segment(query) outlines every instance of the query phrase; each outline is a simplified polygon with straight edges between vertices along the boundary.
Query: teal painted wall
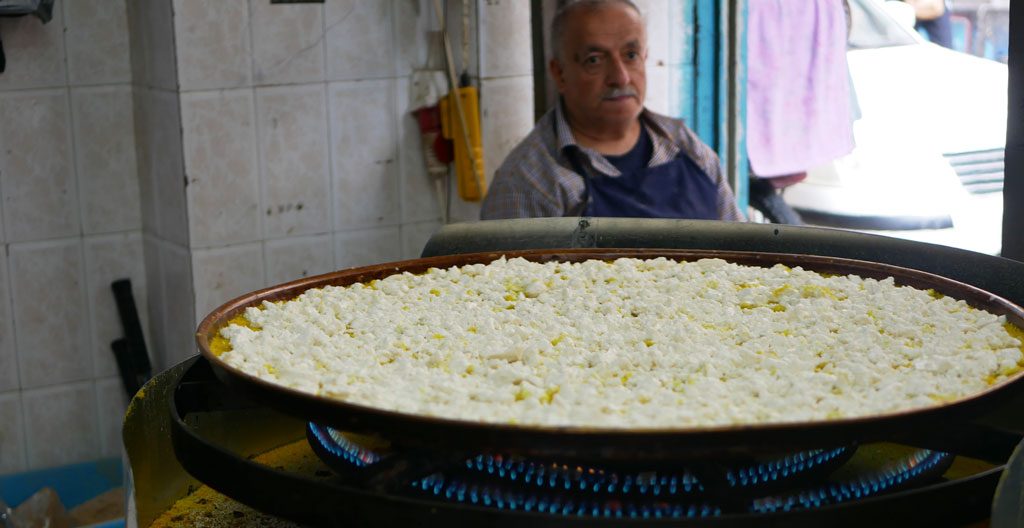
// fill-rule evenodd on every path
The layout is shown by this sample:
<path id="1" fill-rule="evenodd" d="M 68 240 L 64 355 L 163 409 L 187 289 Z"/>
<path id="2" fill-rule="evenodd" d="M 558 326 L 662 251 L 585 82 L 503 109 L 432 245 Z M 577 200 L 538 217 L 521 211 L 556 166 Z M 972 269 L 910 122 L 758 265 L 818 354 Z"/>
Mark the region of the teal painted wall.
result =
<path id="1" fill-rule="evenodd" d="M 748 172 L 745 139 L 746 37 L 746 0 L 685 0 L 682 21 L 691 31 L 683 43 L 683 59 L 679 64 L 680 117 L 686 121 L 704 141 L 718 152 L 724 170 L 730 162 L 734 165 L 735 178 L 733 183 L 741 209 L 746 209 Z"/>

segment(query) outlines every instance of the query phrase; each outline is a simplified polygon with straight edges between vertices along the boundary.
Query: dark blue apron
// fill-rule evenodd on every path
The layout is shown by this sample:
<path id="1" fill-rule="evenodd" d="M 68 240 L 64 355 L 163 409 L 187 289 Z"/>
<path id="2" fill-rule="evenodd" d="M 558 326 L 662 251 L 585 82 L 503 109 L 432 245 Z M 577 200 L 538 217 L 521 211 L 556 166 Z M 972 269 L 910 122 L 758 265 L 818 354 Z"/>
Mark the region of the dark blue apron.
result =
<path id="1" fill-rule="evenodd" d="M 675 159 L 660 165 L 642 168 L 613 177 L 602 175 L 590 177 L 579 160 L 583 154 L 577 148 L 570 149 L 568 156 L 575 172 L 583 176 L 586 187 L 585 197 L 587 205 L 584 212 L 584 216 L 603 217 L 706 219 L 719 220 L 717 206 L 718 189 L 704 171 L 682 152 Z"/>

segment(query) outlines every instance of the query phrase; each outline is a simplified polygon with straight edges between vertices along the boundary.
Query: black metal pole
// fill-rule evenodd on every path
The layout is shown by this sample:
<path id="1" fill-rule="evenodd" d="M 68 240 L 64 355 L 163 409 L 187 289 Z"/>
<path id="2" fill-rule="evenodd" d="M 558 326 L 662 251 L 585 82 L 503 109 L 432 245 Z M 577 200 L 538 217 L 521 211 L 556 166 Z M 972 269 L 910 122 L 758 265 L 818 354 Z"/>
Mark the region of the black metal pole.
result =
<path id="1" fill-rule="evenodd" d="M 1005 158 L 1004 203 L 1002 241 L 1002 256 L 1024 262 L 1024 4 L 1014 1 L 1010 6 L 1008 69 L 1009 78 L 1008 95 L 1007 134 Z"/>

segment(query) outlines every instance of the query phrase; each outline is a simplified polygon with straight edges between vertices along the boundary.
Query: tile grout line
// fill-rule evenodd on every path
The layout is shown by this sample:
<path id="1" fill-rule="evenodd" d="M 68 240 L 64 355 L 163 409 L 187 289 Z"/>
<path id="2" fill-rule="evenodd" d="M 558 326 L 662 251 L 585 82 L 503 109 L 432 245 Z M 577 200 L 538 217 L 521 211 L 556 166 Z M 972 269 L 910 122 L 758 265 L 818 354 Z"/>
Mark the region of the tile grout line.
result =
<path id="1" fill-rule="evenodd" d="M 21 455 L 22 468 L 28 468 L 28 442 L 25 424 L 23 398 L 23 385 L 18 348 L 18 332 L 14 320 L 13 293 L 13 283 L 10 279 L 11 271 L 9 244 L 5 243 L 1 246 L 3 250 L 0 258 L 4 259 L 5 268 L 6 272 L 3 277 L 5 290 L 7 294 L 5 299 L 0 299 L 0 302 L 6 303 L 9 315 L 8 320 L 10 326 L 11 344 L 13 356 L 16 385 L 12 391 L 16 396 L 16 410 L 21 416 L 22 427 L 19 436 L 19 451 Z"/>
<path id="2" fill-rule="evenodd" d="M 322 48 L 323 84 L 322 89 L 324 100 L 324 118 L 326 122 L 327 145 L 326 143 L 327 157 L 328 189 L 329 228 L 328 232 L 331 238 L 332 268 L 336 270 L 339 266 L 339 242 L 337 224 L 337 208 L 333 143 L 333 138 L 331 89 L 331 77 L 328 73 L 328 45 L 327 9 L 326 5 L 320 6 L 321 12 L 321 27 L 322 35 L 320 41 Z"/>
<path id="3" fill-rule="evenodd" d="M 86 306 L 88 326 L 87 331 L 87 341 L 83 347 L 88 354 L 92 369 L 89 378 L 93 388 L 93 422 L 98 423 L 100 419 L 98 398 L 95 388 L 95 378 L 97 370 L 97 350 L 93 347 L 97 346 L 96 323 L 96 309 L 89 301 L 90 286 L 94 286 L 89 271 L 89 262 L 85 247 L 85 214 L 83 200 L 83 175 L 79 167 L 80 157 L 80 149 L 76 132 L 76 117 L 72 94 L 72 86 L 70 78 L 70 61 L 68 53 L 67 32 L 71 22 L 67 12 L 69 4 L 63 2 L 62 9 L 63 30 L 61 37 L 64 50 L 64 72 L 66 83 L 66 102 L 68 114 L 68 134 L 70 138 L 71 154 L 70 159 L 72 170 L 78 216 L 78 227 L 77 246 L 80 259 L 79 270 L 82 277 L 79 293 Z M 95 445 L 90 457 L 97 455 Z M 77 352 L 82 353 L 82 347 Z"/>
<path id="4" fill-rule="evenodd" d="M 259 237 L 261 258 L 263 262 L 261 281 L 261 285 L 267 285 L 268 275 L 268 263 L 266 243 L 268 226 L 263 213 L 268 204 L 266 167 L 264 163 L 262 143 L 262 125 L 259 113 L 258 94 L 256 76 L 256 41 L 254 32 L 252 0 L 245 2 L 247 35 L 249 42 L 249 89 L 251 97 L 250 108 L 252 114 L 253 136 L 258 194 L 257 199 L 257 209 L 256 213 L 259 225 Z"/>
<path id="5" fill-rule="evenodd" d="M 394 166 L 397 173 L 392 173 L 393 188 L 396 193 L 397 213 L 397 222 L 399 226 L 399 243 L 404 247 L 405 216 L 404 189 L 404 166 L 402 152 L 403 141 L 402 134 L 402 127 L 403 115 L 396 111 L 391 115 L 392 137 L 392 155 L 394 159 Z M 391 108 L 396 110 L 402 107 L 399 103 L 399 87 L 401 83 L 401 77 L 398 72 L 399 42 L 396 12 L 396 1 L 388 2 L 389 38 L 392 46 L 391 53 L 392 64 L 395 65 L 391 72 L 392 78 L 388 81 L 391 93 Z M 404 257 L 404 249 L 400 248 L 399 255 Z"/>

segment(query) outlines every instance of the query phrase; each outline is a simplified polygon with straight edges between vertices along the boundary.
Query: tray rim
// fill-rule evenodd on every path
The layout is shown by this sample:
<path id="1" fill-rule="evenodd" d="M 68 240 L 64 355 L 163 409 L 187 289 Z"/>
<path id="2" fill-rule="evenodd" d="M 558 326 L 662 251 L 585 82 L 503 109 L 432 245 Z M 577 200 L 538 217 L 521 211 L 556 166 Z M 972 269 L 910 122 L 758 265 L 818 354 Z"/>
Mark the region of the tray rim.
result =
<path id="1" fill-rule="evenodd" d="M 823 429 L 842 435 L 860 436 L 857 431 L 880 429 L 891 432 L 924 425 L 929 421 L 970 411 L 1024 389 L 1024 372 L 1017 373 L 983 390 L 949 402 L 886 413 L 836 419 L 677 427 L 606 427 L 571 425 L 552 426 L 487 422 L 400 412 L 306 393 L 264 380 L 227 364 L 210 351 L 209 340 L 227 321 L 246 308 L 266 300 L 275 301 L 294 297 L 311 288 L 329 285 L 345 285 L 399 272 L 487 262 L 501 258 L 523 257 L 532 260 L 570 260 L 665 257 L 680 260 L 719 258 L 740 264 L 770 266 L 778 262 L 826 273 L 834 266 L 864 277 L 892 276 L 897 284 L 923 288 L 919 284 L 1007 318 L 1013 324 L 1024 330 L 1024 309 L 1008 300 L 972 285 L 929 272 L 883 263 L 823 255 L 726 250 L 639 248 L 566 248 L 483 252 L 411 259 L 344 269 L 263 288 L 237 297 L 224 303 L 204 317 L 195 334 L 197 346 L 222 382 L 287 413 L 348 430 L 383 433 L 410 430 L 425 434 L 432 432 L 478 432 L 502 444 L 501 436 L 525 435 L 539 441 L 562 437 L 558 443 L 614 450 L 618 440 L 630 439 L 626 443 L 634 447 L 660 440 L 672 445 L 709 444 L 728 438 L 758 435 L 787 435 Z M 509 438 L 509 446 L 523 443 Z"/>

